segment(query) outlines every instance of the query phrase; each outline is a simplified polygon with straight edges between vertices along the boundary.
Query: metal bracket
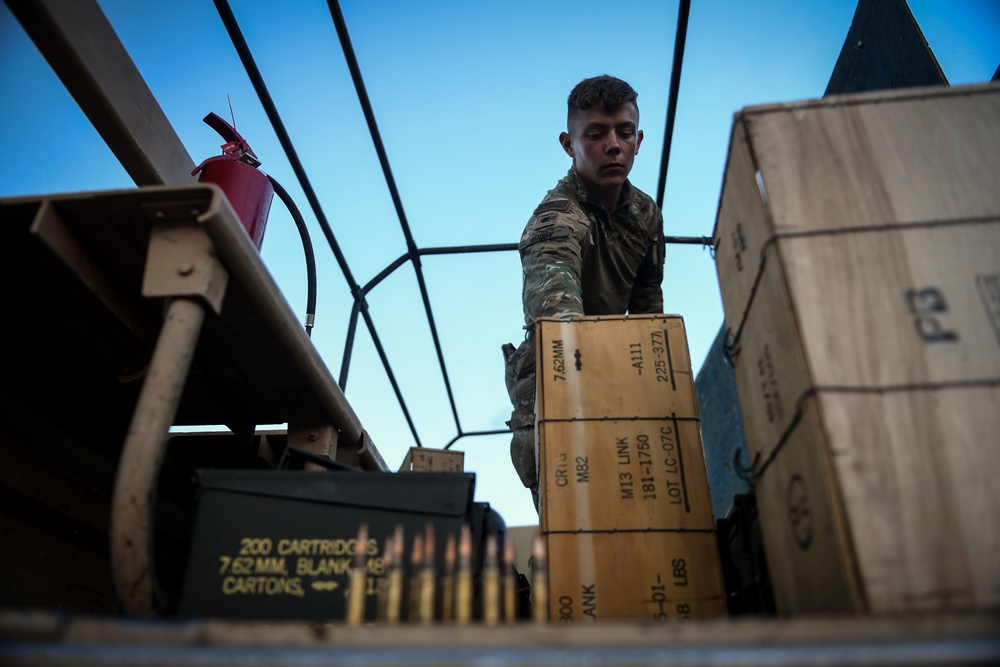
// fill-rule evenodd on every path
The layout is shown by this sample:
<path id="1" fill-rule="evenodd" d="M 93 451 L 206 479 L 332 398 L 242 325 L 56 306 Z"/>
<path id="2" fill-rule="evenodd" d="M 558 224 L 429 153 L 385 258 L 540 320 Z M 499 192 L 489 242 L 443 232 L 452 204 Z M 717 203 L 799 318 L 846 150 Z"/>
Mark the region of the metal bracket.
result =
<path id="1" fill-rule="evenodd" d="M 323 456 L 336 460 L 338 438 L 339 434 L 336 428 L 331 424 L 320 424 L 304 422 L 289 423 L 287 441 L 289 446 L 293 446 L 316 455 Z M 308 470 L 323 470 L 321 466 L 307 461 L 303 469 Z"/>
<path id="2" fill-rule="evenodd" d="M 142 292 L 145 297 L 197 297 L 213 310 L 216 315 L 220 313 L 228 281 L 228 273 L 215 255 L 214 245 L 206 232 L 191 222 L 158 224 L 152 228 L 149 243 Z"/>

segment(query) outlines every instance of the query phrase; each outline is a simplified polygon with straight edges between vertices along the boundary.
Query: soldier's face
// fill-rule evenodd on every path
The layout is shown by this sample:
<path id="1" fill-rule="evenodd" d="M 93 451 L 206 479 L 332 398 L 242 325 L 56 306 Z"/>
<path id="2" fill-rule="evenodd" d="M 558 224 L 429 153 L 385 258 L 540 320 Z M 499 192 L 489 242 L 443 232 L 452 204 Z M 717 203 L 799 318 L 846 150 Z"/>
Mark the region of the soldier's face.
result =
<path id="1" fill-rule="evenodd" d="M 575 114 L 569 132 L 560 134 L 560 141 L 565 151 L 572 157 L 577 171 L 590 187 L 602 190 L 619 187 L 623 184 L 629 174 L 643 137 L 642 131 L 638 129 L 638 110 L 634 104 L 628 103 L 612 114 L 608 114 L 600 109 L 591 109 Z"/>

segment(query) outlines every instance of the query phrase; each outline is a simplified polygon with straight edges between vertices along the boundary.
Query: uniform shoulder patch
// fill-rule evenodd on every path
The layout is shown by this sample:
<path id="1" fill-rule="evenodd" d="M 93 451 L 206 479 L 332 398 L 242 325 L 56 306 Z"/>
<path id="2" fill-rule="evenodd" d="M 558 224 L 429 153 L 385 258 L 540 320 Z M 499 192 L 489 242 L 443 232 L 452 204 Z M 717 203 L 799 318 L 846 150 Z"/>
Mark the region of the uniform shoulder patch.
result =
<path id="1" fill-rule="evenodd" d="M 568 212 L 570 209 L 572 204 L 570 200 L 564 199 L 556 199 L 543 202 L 537 206 L 533 213 L 536 216 L 542 213 L 551 211 L 558 212 Z"/>
<path id="2" fill-rule="evenodd" d="M 557 226 L 546 226 L 539 229 L 527 230 L 520 240 L 519 249 L 523 250 L 536 244 L 563 239 L 567 239 L 572 236 L 572 232 L 569 227 Z"/>

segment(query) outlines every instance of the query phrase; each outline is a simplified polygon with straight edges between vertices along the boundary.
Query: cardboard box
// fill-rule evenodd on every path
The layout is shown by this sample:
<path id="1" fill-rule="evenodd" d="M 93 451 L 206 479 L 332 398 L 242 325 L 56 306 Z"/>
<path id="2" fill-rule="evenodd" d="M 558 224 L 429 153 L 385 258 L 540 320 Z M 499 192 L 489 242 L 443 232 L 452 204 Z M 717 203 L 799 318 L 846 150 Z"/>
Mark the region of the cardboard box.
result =
<path id="1" fill-rule="evenodd" d="M 992 479 L 1000 454 L 994 443 L 1000 424 L 1000 238 L 1000 191 L 994 184 L 1000 169 L 1000 88 L 985 86 L 838 97 L 800 104 L 751 108 L 737 114 L 715 234 L 718 270 L 748 448 L 755 459 L 762 531 L 779 611 L 923 611 L 1000 607 L 1000 542 L 993 527 L 1000 524 L 1000 491 Z"/>
<path id="2" fill-rule="evenodd" d="M 726 615 L 726 603 L 721 571 L 718 565 L 718 548 L 714 531 L 697 532 L 575 533 L 547 533 L 545 537 L 549 567 L 549 622 L 595 622 L 613 620 L 671 622 Z"/>
<path id="3" fill-rule="evenodd" d="M 399 472 L 464 472 L 464 452 L 455 450 L 434 449 L 423 447 L 411 447 L 401 465 Z"/>

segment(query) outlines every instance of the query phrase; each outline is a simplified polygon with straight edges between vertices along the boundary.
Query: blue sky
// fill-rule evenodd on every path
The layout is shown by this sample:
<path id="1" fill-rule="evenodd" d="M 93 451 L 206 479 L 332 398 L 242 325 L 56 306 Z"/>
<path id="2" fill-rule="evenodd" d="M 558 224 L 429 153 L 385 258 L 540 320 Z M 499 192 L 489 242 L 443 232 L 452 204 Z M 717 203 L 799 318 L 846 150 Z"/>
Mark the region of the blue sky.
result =
<path id="1" fill-rule="evenodd" d="M 516 242 L 531 210 L 570 166 L 556 139 L 565 124 L 565 99 L 574 83 L 588 76 L 607 72 L 629 81 L 638 92 L 644 140 L 631 179 L 654 196 L 663 141 L 677 2 L 439 2 L 343 1 L 342 8 L 414 239 L 420 247 Z M 854 15 L 854 0 L 814 1 L 695 0 L 692 5 L 664 207 L 668 235 L 707 236 L 712 233 L 733 114 L 744 106 L 821 97 Z M 231 6 L 356 280 L 362 285 L 405 252 L 405 243 L 325 1 L 269 2 L 236 0 Z M 99 2 L 195 162 L 218 153 L 221 140 L 201 119 L 211 110 L 228 119 L 230 99 L 238 126 L 270 174 L 289 190 L 309 223 L 319 266 L 318 310 L 313 340 L 335 377 L 339 374 L 353 299 L 210 0 L 162 2 L 106 0 Z M 0 150 L 0 196 L 133 187 L 131 181 L 4 5 L 0 5 Z M 424 258 L 423 267 L 463 430 L 501 429 L 510 409 L 503 383 L 501 344 L 521 340 L 520 269 L 515 252 Z M 424 446 L 441 447 L 456 434 L 413 269 L 405 264 L 370 294 L 370 309 Z M 1000 63 L 1000 0 L 913 0 L 909 5 L 952 85 L 987 81 Z M 692 359 L 697 371 L 723 318 L 713 260 L 698 246 L 669 247 L 664 287 L 666 311 L 685 317 Z M 363 324 L 356 341 L 346 395 L 390 465 L 398 465 L 414 441 Z M 469 469 L 477 473 L 477 498 L 492 503 L 512 526 L 534 522 L 534 511 L 509 462 L 507 435 L 459 439 Z M 280 201 L 275 198 L 261 254 L 296 314 L 305 311 L 306 275 L 298 233 Z"/>

